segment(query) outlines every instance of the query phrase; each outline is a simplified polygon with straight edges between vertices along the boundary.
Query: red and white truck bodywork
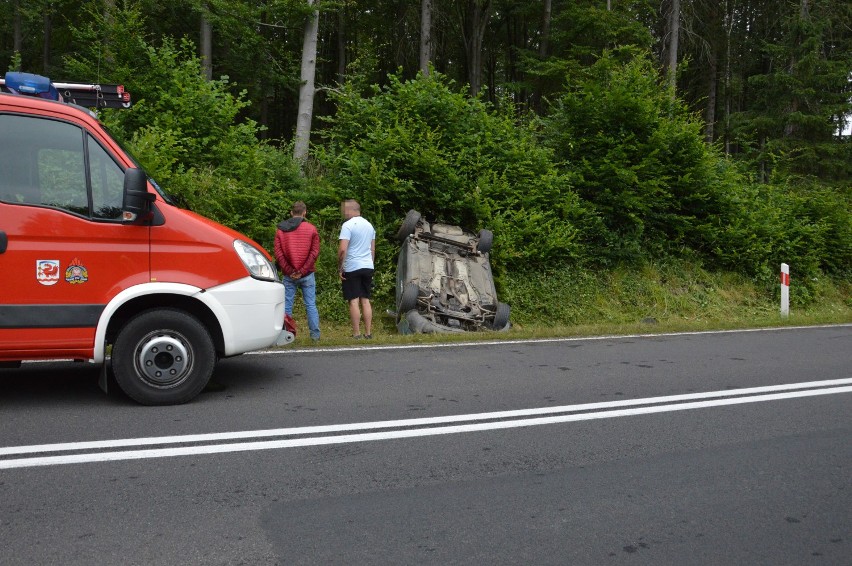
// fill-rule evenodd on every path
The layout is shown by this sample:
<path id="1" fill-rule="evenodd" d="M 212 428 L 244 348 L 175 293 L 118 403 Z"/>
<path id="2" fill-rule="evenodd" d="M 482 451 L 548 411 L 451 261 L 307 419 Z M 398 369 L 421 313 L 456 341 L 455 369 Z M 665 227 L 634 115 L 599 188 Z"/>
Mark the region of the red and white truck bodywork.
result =
<path id="1" fill-rule="evenodd" d="M 91 113 L 74 105 L 28 96 L 0 93 L 0 322 L 0 362 L 7 366 L 25 360 L 65 358 L 104 364 L 111 346 L 112 367 L 119 385 L 135 400 L 149 405 L 187 402 L 205 387 L 217 359 L 292 341 L 284 326 L 284 292 L 269 254 L 260 246 L 239 233 L 170 203 Z"/>

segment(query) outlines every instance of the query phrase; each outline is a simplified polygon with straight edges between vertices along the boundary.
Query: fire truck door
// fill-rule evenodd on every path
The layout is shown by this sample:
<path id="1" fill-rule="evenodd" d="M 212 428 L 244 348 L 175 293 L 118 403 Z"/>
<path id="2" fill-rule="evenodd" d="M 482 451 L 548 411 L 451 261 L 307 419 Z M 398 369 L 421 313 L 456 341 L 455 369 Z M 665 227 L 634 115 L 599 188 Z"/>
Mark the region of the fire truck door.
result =
<path id="1" fill-rule="evenodd" d="M 86 129 L 70 123 L 33 116 L 0 114 L 0 131 L 15 133 L 0 140 L 0 231 L 5 233 L 6 248 L 0 255 L 0 359 L 59 356 L 85 358 L 93 351 L 95 326 L 107 302 L 123 289 L 149 280 L 149 228 L 120 223 L 123 192 L 123 168 Z"/>

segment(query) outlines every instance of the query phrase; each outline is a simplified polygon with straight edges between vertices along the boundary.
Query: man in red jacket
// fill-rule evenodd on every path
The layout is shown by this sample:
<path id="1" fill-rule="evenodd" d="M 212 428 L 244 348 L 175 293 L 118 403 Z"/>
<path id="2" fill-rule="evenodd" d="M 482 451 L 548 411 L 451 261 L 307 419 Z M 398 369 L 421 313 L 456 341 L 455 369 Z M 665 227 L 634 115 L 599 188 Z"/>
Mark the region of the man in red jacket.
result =
<path id="1" fill-rule="evenodd" d="M 291 316 L 297 288 L 301 289 L 311 338 L 317 342 L 320 338 L 319 318 L 316 301 L 315 263 L 319 254 L 320 242 L 316 227 L 305 220 L 306 206 L 304 202 L 298 201 L 292 205 L 291 217 L 281 221 L 278 225 L 274 245 L 275 258 L 283 274 L 283 282 L 285 289 L 285 312 Z"/>

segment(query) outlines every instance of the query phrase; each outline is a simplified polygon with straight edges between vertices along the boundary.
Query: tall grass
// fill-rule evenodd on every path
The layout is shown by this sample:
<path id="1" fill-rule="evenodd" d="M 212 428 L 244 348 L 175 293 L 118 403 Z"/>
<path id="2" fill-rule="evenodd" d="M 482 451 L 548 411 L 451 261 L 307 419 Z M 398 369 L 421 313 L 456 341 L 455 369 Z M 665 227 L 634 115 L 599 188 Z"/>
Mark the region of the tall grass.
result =
<path id="1" fill-rule="evenodd" d="M 794 277 L 790 292 L 792 305 L 790 318 L 780 318 L 779 284 L 768 286 L 759 280 L 724 272 L 714 272 L 694 263 L 672 260 L 667 262 L 647 263 L 638 268 L 618 268 L 606 271 L 565 267 L 539 273 L 515 272 L 503 275 L 498 281 L 500 301 L 510 304 L 512 327 L 508 332 L 492 332 L 407 336 L 399 336 L 392 318 L 385 313 L 394 308 L 392 296 L 376 296 L 374 302 L 374 343 L 400 343 L 612 334 L 762 327 L 791 324 L 852 323 L 852 282 L 827 278 L 810 281 L 807 300 L 798 299 Z M 337 284 L 323 277 L 318 290 L 323 339 L 320 345 L 351 344 L 347 307 L 343 301 Z M 303 306 L 298 297 L 293 313 L 299 328 L 307 328 Z M 309 345 L 307 333 L 303 331 L 297 339 L 297 344 Z"/>

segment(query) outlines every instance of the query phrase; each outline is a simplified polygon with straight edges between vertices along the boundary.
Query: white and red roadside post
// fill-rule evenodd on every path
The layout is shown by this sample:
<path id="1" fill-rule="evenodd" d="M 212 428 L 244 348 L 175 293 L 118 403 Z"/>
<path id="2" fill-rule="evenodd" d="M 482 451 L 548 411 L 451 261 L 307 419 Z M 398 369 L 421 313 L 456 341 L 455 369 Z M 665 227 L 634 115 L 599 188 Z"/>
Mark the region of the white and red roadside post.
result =
<path id="1" fill-rule="evenodd" d="M 789 265 L 785 263 L 781 263 L 781 270 L 780 278 L 781 284 L 781 302 L 780 313 L 782 318 L 787 318 L 789 315 L 789 296 L 790 276 Z"/>

